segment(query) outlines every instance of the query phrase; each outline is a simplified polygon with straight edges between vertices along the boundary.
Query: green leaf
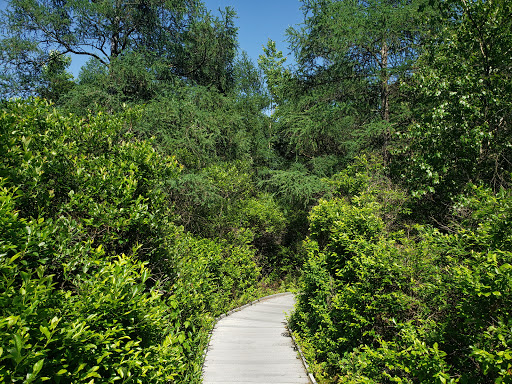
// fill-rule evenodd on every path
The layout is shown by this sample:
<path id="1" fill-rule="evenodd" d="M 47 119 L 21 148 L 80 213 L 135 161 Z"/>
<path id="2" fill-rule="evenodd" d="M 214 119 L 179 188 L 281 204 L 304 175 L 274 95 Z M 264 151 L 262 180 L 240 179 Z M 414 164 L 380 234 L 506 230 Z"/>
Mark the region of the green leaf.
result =
<path id="1" fill-rule="evenodd" d="M 33 369 L 33 374 L 36 375 L 40 372 L 43 366 L 44 360 L 45 360 L 44 358 L 38 361 L 38 362 L 34 364 Z"/>
<path id="2" fill-rule="evenodd" d="M 23 360 L 22 353 L 24 343 L 21 336 L 18 334 L 13 335 L 15 343 L 14 349 L 15 353 L 13 355 L 14 358 L 16 363 L 18 364 Z"/>
<path id="3" fill-rule="evenodd" d="M 51 337 L 50 333 L 47 327 L 45 327 L 41 325 L 39 328 L 42 333 L 44 334 L 48 341 L 50 341 Z"/>

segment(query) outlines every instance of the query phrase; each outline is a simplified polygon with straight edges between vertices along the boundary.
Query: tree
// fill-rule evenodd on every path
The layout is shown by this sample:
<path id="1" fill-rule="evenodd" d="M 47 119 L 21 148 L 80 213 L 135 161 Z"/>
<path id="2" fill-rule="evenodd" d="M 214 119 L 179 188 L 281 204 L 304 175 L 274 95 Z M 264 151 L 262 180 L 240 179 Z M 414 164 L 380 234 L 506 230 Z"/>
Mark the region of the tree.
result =
<path id="1" fill-rule="evenodd" d="M 207 86 L 212 85 L 225 94 L 234 87 L 233 68 L 238 46 L 237 37 L 237 29 L 234 24 L 236 13 L 233 8 L 227 7 L 224 11 L 220 11 L 222 18 L 214 18 L 209 13 L 205 15 L 203 22 L 193 24 L 186 35 L 186 40 L 182 54 L 182 58 L 178 60 L 179 64 L 182 68 L 178 72 L 179 75 L 188 77 L 201 85 Z"/>
<path id="2" fill-rule="evenodd" d="M 51 49 L 62 55 L 71 54 L 89 56 L 111 70 L 113 64 L 128 54 L 136 53 L 151 59 L 145 70 L 155 70 L 154 63 L 158 62 L 158 78 L 163 81 L 173 76 L 191 79 L 205 85 L 213 85 L 222 91 L 229 86 L 229 72 L 236 50 L 236 29 L 233 25 L 234 12 L 228 8 L 221 19 L 211 16 L 200 0 L 175 0 L 171 1 L 149 0 L 100 0 L 96 1 L 78 0 L 10 0 L 2 19 L 3 28 L 6 32 L 1 44 L 2 52 L 1 63 L 3 67 L 10 70 L 11 77 L 24 78 L 26 82 L 25 92 L 34 92 L 33 82 L 37 82 L 43 64 L 47 63 Z"/>
<path id="3" fill-rule="evenodd" d="M 432 42 L 432 48 L 425 52 L 418 64 L 419 70 L 410 85 L 412 94 L 416 95 L 414 115 L 415 120 L 404 133 L 406 147 L 401 151 L 404 161 L 397 157 L 396 170 L 417 196 L 429 196 L 439 203 L 449 204 L 452 197 L 463 190 L 470 183 L 484 183 L 495 191 L 510 185 L 512 150 L 510 142 L 512 115 L 512 67 L 508 58 L 512 49 L 512 3 L 505 1 L 475 1 L 458 0 L 447 2 L 446 18 L 449 22 L 444 30 Z"/>
<path id="4" fill-rule="evenodd" d="M 312 0 L 303 2 L 305 20 L 302 27 L 289 29 L 289 40 L 298 64 L 297 79 L 302 88 L 297 99 L 298 112 L 294 117 L 302 117 L 296 125 L 296 134 L 310 136 L 300 126 L 309 127 L 310 133 L 327 131 L 322 140 L 332 143 L 331 148 L 339 148 L 342 143 L 334 144 L 340 135 L 346 135 L 346 153 L 354 152 L 352 148 L 379 146 L 386 155 L 392 125 L 400 117 L 399 101 L 394 102 L 399 96 L 397 83 L 412 72 L 412 65 L 419 52 L 421 42 L 428 29 L 424 19 L 425 12 L 429 9 L 423 0 L 368 0 Z M 339 125 L 340 132 L 332 132 L 333 126 Z M 302 120 L 306 117 L 310 120 L 306 125 Z M 424 12 L 419 12 L 422 5 Z"/>
<path id="5" fill-rule="evenodd" d="M 268 98 L 264 88 L 264 81 L 263 74 L 253 62 L 246 52 L 244 50 L 236 59 L 234 67 L 234 74 L 235 84 L 234 91 L 238 98 L 243 99 L 252 98 L 252 97 L 256 98 L 260 110 L 264 109 L 268 102 Z"/>
<path id="6" fill-rule="evenodd" d="M 44 47 L 57 48 L 64 54 L 70 53 L 93 57 L 106 65 L 127 50 L 136 50 L 142 48 L 158 49 L 169 48 L 173 43 L 179 45 L 183 33 L 198 16 L 200 9 L 200 2 L 196 0 L 179 0 L 164 3 L 156 0 L 135 0 L 131 1 L 115 0 L 111 1 L 107 0 L 92 1 L 78 0 L 65 1 L 61 0 L 11 0 L 5 15 L 5 22 L 10 36 L 17 35 L 20 39 L 40 43 Z"/>
<path id="7" fill-rule="evenodd" d="M 71 65 L 71 58 L 67 56 L 62 55 L 56 51 L 50 51 L 48 59 L 48 63 L 43 66 L 42 71 L 42 83 L 38 91 L 38 92 L 42 97 L 57 103 L 60 98 L 72 89 L 75 84 L 73 81 L 73 75 L 65 70 Z"/>
<path id="8" fill-rule="evenodd" d="M 264 54 L 259 56 L 258 64 L 265 76 L 265 79 L 268 91 L 270 95 L 271 102 L 270 109 L 273 114 L 275 105 L 283 101 L 283 88 L 285 80 L 290 77 L 290 71 L 284 68 L 284 63 L 286 62 L 287 58 L 283 56 L 282 51 L 277 51 L 275 41 L 269 39 L 266 46 L 263 46 L 263 50 Z"/>
<path id="9" fill-rule="evenodd" d="M 390 96 L 392 84 L 411 69 L 411 64 L 417 56 L 419 43 L 426 26 L 422 25 L 423 13 L 418 10 L 426 5 L 424 0 L 372 0 L 368 1 L 354 0 L 315 0 L 306 2 L 303 8 L 308 17 L 303 31 L 290 30 L 291 42 L 305 74 L 314 75 L 323 69 L 334 66 L 338 63 L 348 60 L 352 67 L 354 76 L 364 77 L 378 89 L 380 98 L 378 108 L 381 118 L 386 121 L 390 121 Z"/>
<path id="10" fill-rule="evenodd" d="M 277 160 L 275 152 L 273 151 L 271 143 L 273 135 L 271 118 L 265 114 L 270 102 L 262 71 L 257 67 L 244 50 L 239 56 L 235 62 L 234 70 L 235 86 L 233 90 L 233 101 L 240 116 L 243 122 L 252 139 L 251 157 L 254 162 L 254 166 L 261 169 L 261 167 Z"/>

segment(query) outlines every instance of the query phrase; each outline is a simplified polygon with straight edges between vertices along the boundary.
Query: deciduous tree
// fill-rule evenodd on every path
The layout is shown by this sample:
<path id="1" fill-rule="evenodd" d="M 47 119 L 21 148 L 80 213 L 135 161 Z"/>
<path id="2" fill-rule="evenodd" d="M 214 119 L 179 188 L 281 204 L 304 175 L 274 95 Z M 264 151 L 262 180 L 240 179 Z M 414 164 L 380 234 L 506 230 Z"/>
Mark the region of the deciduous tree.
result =
<path id="1" fill-rule="evenodd" d="M 152 60 L 146 66 L 146 70 L 156 71 L 156 67 L 152 65 L 157 61 L 162 63 L 158 68 L 158 79 L 164 80 L 172 76 L 193 80 L 203 85 L 213 85 L 223 92 L 232 85 L 231 67 L 236 51 L 236 29 L 233 23 L 235 12 L 228 8 L 219 18 L 211 15 L 200 0 L 96 0 L 10 0 L 8 7 L 2 16 L 1 22 L 5 33 L 0 43 L 2 52 L 0 59 L 4 72 L 10 70 L 11 79 L 24 79 L 22 91 L 29 93 L 34 91 L 33 84 L 40 80 L 41 68 L 50 61 L 49 52 L 55 51 L 62 55 L 72 54 L 91 57 L 109 69 L 125 55 L 137 53 Z M 9 77 L 3 82 L 8 85 Z"/>

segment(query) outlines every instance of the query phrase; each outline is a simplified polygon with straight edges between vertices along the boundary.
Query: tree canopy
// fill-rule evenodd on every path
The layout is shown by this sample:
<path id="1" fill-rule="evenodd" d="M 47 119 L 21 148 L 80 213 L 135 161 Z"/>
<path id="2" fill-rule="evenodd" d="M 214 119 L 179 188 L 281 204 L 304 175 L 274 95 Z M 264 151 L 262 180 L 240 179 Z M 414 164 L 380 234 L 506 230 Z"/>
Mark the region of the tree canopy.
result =
<path id="1" fill-rule="evenodd" d="M 165 79 L 172 76 L 194 80 L 203 85 L 212 85 L 225 92 L 233 85 L 232 68 L 237 46 L 237 30 L 234 26 L 234 10 L 227 8 L 221 18 L 213 17 L 199 0 L 164 1 L 81 1 L 11 0 L 2 18 L 5 35 L 1 42 L 2 54 L 0 58 L 3 65 L 20 85 L 18 89 L 28 92 L 34 91 L 30 85 L 36 82 L 43 66 L 51 60 L 50 53 L 64 55 L 70 54 L 87 56 L 110 69 L 127 54 L 141 54 L 146 58 L 146 70 L 157 70 L 157 79 Z"/>

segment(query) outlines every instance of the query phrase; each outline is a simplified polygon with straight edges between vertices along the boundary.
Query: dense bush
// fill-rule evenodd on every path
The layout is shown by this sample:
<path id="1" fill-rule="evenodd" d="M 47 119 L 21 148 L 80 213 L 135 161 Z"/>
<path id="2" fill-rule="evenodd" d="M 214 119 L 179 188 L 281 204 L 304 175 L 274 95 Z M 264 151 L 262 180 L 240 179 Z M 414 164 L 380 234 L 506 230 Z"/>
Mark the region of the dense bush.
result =
<path id="1" fill-rule="evenodd" d="M 55 382 L 116 382 L 165 382 L 185 374 L 186 366 L 179 339 L 184 330 L 179 324 L 179 312 L 168 305 L 156 288 L 149 289 L 146 283 L 150 273 L 145 264 L 128 256 L 107 257 L 101 245 L 95 248 L 89 240 L 66 250 L 71 253 L 68 257 L 80 257 L 81 270 L 70 273 L 70 260 L 62 257 L 61 272 L 51 259 L 61 239 L 54 234 L 63 229 L 59 223 L 39 219 L 27 221 L 14 210 L 15 202 L 14 191 L 2 185 L 0 192 L 2 227 L 1 231 L 0 326 L 1 350 L 0 381 L 5 383 L 50 381 Z M 60 278 L 53 272 L 64 274 Z"/>
<path id="2" fill-rule="evenodd" d="M 120 116 L 93 115 L 81 119 L 71 115 L 63 116 L 45 102 L 37 99 L 29 101 L 12 101 L 3 103 L 0 118 L 0 221 L 0 381 L 5 382 L 138 382 L 142 383 L 197 382 L 200 378 L 202 353 L 213 317 L 253 294 L 259 274 L 249 236 L 240 231 L 238 245 L 214 239 L 204 240 L 187 233 L 175 223 L 171 190 L 180 174 L 180 167 L 173 158 L 164 156 L 154 149 L 151 142 L 138 140 L 130 132 L 131 110 Z"/>
<path id="3" fill-rule="evenodd" d="M 310 213 L 310 235 L 305 244 L 309 256 L 304 268 L 303 289 L 292 323 L 306 347 L 307 352 L 315 364 L 319 377 L 328 382 L 371 383 L 401 382 L 406 383 L 489 383 L 510 382 L 512 365 L 510 322 L 512 303 L 512 260 L 509 210 L 512 194 L 503 190 L 498 196 L 483 188 L 477 188 L 458 203 L 457 211 L 461 218 L 457 227 L 453 225 L 452 233 L 444 234 L 431 228 L 418 226 L 399 232 L 389 232 L 383 219 L 393 209 L 384 207 L 395 199 L 380 202 L 364 197 L 368 188 L 357 188 L 343 196 L 321 201 Z M 351 185 L 378 185 L 369 174 L 361 173 Z M 335 176 L 337 185 L 345 185 L 350 173 Z"/>
<path id="4" fill-rule="evenodd" d="M 129 253 L 134 246 L 140 245 L 139 257 L 145 260 L 153 260 L 155 268 L 158 260 L 168 259 L 165 248 L 165 235 L 169 232 L 168 225 L 171 216 L 166 189 L 170 182 L 178 176 L 181 169 L 173 157 L 163 157 L 154 150 L 150 142 L 136 140 L 123 123 L 130 120 L 124 116 L 117 117 L 100 114 L 83 119 L 72 116 L 63 116 L 41 101 L 31 102 L 10 102 L 3 110 L 0 125 L 1 143 L 3 156 L 0 161 L 1 175 L 7 178 L 7 183 L 18 187 L 18 198 L 16 208 L 23 217 L 40 217 L 74 221 L 78 228 L 84 227 L 87 235 L 76 240 L 88 239 L 102 245 L 108 253 Z"/>
<path id="5" fill-rule="evenodd" d="M 171 195 L 175 210 L 178 215 L 176 221 L 188 231 L 198 236 L 210 238 L 221 238 L 233 244 L 240 244 L 241 239 L 250 238 L 250 242 L 257 252 L 260 266 L 267 272 L 279 269 L 285 265 L 275 255 L 280 252 L 287 222 L 283 210 L 271 194 L 258 191 L 255 185 L 251 162 L 233 161 L 231 162 L 219 162 L 206 167 L 197 172 L 185 173 L 178 178 L 171 190 Z"/>

